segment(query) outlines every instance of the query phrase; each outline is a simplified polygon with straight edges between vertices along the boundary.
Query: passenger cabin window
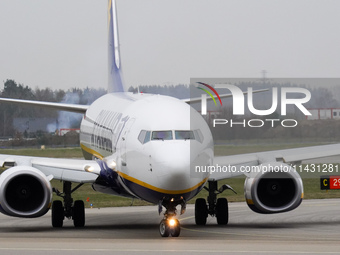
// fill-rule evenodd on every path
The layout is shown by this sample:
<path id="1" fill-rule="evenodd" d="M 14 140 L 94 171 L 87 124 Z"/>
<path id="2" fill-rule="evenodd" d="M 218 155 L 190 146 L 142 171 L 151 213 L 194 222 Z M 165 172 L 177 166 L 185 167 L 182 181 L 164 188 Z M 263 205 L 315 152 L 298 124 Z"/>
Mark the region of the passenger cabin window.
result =
<path id="1" fill-rule="evenodd" d="M 195 139 L 194 132 L 192 131 L 175 131 L 175 139 L 178 140 L 188 140 L 192 139 L 193 140 Z"/>
<path id="2" fill-rule="evenodd" d="M 173 138 L 173 137 L 171 129 L 170 131 L 153 131 L 152 134 L 151 140 L 172 140 Z"/>

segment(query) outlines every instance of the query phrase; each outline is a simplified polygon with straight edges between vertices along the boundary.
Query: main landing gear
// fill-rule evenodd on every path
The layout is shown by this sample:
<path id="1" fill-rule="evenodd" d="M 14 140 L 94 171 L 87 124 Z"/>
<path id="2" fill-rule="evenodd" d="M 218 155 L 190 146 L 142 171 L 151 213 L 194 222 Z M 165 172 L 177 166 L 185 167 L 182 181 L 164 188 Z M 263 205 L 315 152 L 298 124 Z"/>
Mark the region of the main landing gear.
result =
<path id="1" fill-rule="evenodd" d="M 59 196 L 63 198 L 63 202 L 59 200 L 53 201 L 52 208 L 52 226 L 56 228 L 61 228 L 63 225 L 64 218 L 73 219 L 74 227 L 84 227 L 85 223 L 85 215 L 84 202 L 81 200 L 76 200 L 73 204 L 73 200 L 71 194 L 84 184 L 80 184 L 73 189 L 72 188 L 72 183 L 65 181 L 63 184 L 63 193 L 59 192 L 57 189 L 53 188 L 53 191 Z"/>
<path id="2" fill-rule="evenodd" d="M 229 216 L 228 207 L 228 202 L 226 198 L 218 198 L 217 200 L 217 195 L 222 193 L 225 190 L 229 189 L 236 193 L 230 186 L 225 184 L 218 189 L 217 181 L 208 181 L 208 187 L 204 187 L 209 193 L 207 200 L 208 200 L 208 205 L 204 198 L 200 198 L 196 199 L 195 206 L 195 221 L 197 225 L 205 225 L 207 220 L 208 215 L 215 216 L 219 225 L 227 225 Z"/>
<path id="3" fill-rule="evenodd" d="M 180 222 L 175 218 L 177 213 L 176 205 L 181 204 L 181 213 L 182 215 L 185 211 L 186 205 L 183 199 L 179 201 L 174 201 L 174 199 L 172 199 L 169 201 L 164 200 L 160 202 L 159 207 L 159 213 L 161 213 L 163 205 L 166 209 L 164 216 L 159 225 L 159 231 L 161 236 L 164 237 L 169 237 L 170 235 L 173 237 L 178 237 L 180 234 L 181 229 Z"/>

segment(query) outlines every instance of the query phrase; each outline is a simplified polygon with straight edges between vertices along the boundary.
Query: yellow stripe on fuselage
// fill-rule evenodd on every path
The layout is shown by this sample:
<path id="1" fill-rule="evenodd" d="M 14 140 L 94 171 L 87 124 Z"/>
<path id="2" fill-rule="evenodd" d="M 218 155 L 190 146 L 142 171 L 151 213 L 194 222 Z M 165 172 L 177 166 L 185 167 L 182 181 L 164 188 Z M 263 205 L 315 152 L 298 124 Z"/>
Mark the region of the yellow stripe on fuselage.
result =
<path id="1" fill-rule="evenodd" d="M 118 172 L 119 175 L 125 179 L 130 181 L 134 183 L 149 189 L 160 193 L 168 194 L 172 194 L 174 195 L 179 194 L 183 194 L 188 193 L 195 190 L 205 183 L 206 182 L 208 178 L 205 178 L 204 180 L 192 187 L 184 190 L 170 190 L 162 189 L 146 183 L 128 175 L 121 172 Z"/>
<path id="2" fill-rule="evenodd" d="M 103 160 L 104 157 L 99 153 L 94 150 L 87 147 L 81 143 L 80 145 L 82 150 L 83 150 L 97 158 Z"/>

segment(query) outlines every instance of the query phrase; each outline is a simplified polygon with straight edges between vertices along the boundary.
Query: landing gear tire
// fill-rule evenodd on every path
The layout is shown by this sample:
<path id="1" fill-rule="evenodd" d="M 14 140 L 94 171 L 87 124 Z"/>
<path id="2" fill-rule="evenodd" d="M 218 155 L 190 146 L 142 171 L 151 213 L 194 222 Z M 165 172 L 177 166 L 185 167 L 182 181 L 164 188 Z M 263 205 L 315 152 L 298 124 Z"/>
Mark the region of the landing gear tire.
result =
<path id="1" fill-rule="evenodd" d="M 216 212 L 217 223 L 220 225 L 224 225 L 228 224 L 229 213 L 228 212 L 228 202 L 226 198 L 218 198 L 217 201 L 215 210 Z"/>
<path id="2" fill-rule="evenodd" d="M 55 228 L 60 228 L 63 226 L 64 214 L 64 210 L 62 201 L 56 200 L 57 201 L 53 201 L 52 206 L 52 226 Z"/>
<path id="3" fill-rule="evenodd" d="M 159 228 L 160 235 L 163 237 L 168 237 L 170 233 L 170 229 L 167 223 L 167 220 L 163 219 L 160 223 Z"/>
<path id="4" fill-rule="evenodd" d="M 73 216 L 72 214 L 73 222 L 75 227 L 84 227 L 85 225 L 85 215 L 84 202 L 81 200 L 76 200 L 73 207 Z"/>
<path id="5" fill-rule="evenodd" d="M 175 218 L 175 222 L 172 227 L 170 224 L 170 219 L 164 219 L 160 222 L 159 229 L 160 235 L 163 237 L 169 237 L 170 235 L 173 237 L 177 237 L 179 236 L 181 231 L 181 227 L 179 221 L 176 219 Z"/>
<path id="6" fill-rule="evenodd" d="M 208 213 L 207 205 L 206 200 L 202 198 L 197 198 L 195 202 L 195 219 L 196 225 L 206 225 L 206 224 Z"/>
<path id="7" fill-rule="evenodd" d="M 176 221 L 175 225 L 170 229 L 170 233 L 172 237 L 178 237 L 180 234 L 181 229 L 179 221 L 177 219 L 174 221 Z"/>

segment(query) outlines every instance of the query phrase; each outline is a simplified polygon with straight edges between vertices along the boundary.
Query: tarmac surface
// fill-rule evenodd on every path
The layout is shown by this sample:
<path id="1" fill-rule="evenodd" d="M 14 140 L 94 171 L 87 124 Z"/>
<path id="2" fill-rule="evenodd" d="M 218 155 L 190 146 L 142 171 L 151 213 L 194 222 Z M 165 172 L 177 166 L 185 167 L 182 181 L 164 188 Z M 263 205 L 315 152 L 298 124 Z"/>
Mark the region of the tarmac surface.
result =
<path id="1" fill-rule="evenodd" d="M 51 227 L 50 212 L 41 218 L 31 219 L 21 219 L 0 215 L 0 255 L 11 254 L 47 254 L 51 255 L 58 254 L 159 254 L 340 254 L 340 199 L 327 199 L 325 200 L 305 200 L 300 207 L 291 212 L 273 215 L 263 215 L 252 212 L 245 203 L 231 203 L 229 224 L 225 226 L 217 226 L 215 218 L 208 217 L 207 226 L 195 226 L 194 221 L 194 207 L 189 205 L 185 214 L 179 217 L 182 227 L 180 237 L 176 238 L 171 237 L 165 238 L 160 237 L 158 230 L 158 225 L 161 219 L 157 211 L 157 206 L 86 209 L 86 226 L 82 229 L 74 229 L 72 220 L 65 220 L 63 228 L 55 229 Z"/>

